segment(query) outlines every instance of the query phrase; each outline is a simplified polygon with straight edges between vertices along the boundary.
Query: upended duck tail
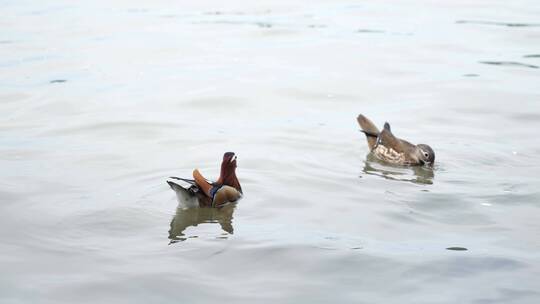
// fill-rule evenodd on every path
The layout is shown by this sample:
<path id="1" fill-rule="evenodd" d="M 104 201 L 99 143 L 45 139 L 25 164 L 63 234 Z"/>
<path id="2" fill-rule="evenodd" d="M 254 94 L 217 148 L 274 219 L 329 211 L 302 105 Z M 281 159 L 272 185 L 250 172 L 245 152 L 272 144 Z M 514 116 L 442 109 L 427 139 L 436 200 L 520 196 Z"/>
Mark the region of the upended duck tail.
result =
<path id="1" fill-rule="evenodd" d="M 375 146 L 380 132 L 373 122 L 363 115 L 359 114 L 357 118 L 357 120 L 361 128 L 361 132 L 363 132 L 366 136 L 366 137 L 370 150 L 374 148 Z"/>

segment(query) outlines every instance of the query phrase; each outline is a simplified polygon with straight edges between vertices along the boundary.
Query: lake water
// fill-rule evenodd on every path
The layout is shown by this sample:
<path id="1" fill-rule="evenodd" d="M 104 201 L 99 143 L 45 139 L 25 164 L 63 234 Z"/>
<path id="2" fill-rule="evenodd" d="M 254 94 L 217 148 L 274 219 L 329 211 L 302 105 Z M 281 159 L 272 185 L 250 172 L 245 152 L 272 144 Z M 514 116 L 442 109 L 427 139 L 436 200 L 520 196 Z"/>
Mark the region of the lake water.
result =
<path id="1" fill-rule="evenodd" d="M 233 303 L 540 303 L 540 18 L 540 1 L 331 1 L 85 1 L 0 1 L 0 303 L 208 303 L 226 301 Z M 238 174 L 246 196 L 236 205 L 221 209 L 177 209 L 176 197 L 165 182 L 170 175 L 189 177 L 196 166 L 209 178 L 216 178 L 223 151 L 237 152 Z M 438 161 L 433 171 L 391 167 L 367 158 L 368 148 L 354 118 L 361 112 L 381 126 L 387 120 L 396 135 L 416 143 L 428 143 L 435 149 Z"/>

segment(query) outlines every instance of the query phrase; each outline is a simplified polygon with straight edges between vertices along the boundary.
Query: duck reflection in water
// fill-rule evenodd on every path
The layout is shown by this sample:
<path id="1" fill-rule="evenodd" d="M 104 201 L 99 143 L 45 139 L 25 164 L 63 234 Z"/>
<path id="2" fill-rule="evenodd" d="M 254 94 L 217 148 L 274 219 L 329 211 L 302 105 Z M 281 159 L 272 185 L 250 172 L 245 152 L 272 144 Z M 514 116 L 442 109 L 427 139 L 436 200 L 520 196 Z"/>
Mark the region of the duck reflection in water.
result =
<path id="1" fill-rule="evenodd" d="M 382 161 L 370 153 L 368 155 L 364 164 L 363 172 L 366 174 L 378 176 L 391 180 L 411 182 L 417 184 L 421 184 L 428 185 L 433 184 L 434 172 L 432 167 L 420 166 L 411 166 L 405 167 L 396 165 L 392 165 Z"/>
<path id="2" fill-rule="evenodd" d="M 234 230 L 232 225 L 233 215 L 236 205 L 235 203 L 229 203 L 220 208 L 187 208 L 183 206 L 179 206 L 176 211 L 176 213 L 170 224 L 169 237 L 170 241 L 169 244 L 171 244 L 186 240 L 190 238 L 198 237 L 195 235 L 188 237 L 183 232 L 189 227 L 196 227 L 200 224 L 213 224 L 218 223 L 221 227 L 221 228 L 225 233 L 220 236 L 220 238 L 227 238 L 227 235 L 233 234 Z"/>

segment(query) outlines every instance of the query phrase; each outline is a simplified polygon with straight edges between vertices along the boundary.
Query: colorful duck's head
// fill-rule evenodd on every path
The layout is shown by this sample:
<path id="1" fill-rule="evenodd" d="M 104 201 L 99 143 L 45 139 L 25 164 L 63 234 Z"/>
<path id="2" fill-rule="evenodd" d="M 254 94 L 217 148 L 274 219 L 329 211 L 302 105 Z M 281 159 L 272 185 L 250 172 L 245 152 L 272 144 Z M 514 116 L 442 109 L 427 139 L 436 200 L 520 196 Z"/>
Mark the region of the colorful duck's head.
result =
<path id="1" fill-rule="evenodd" d="M 221 166 L 221 171 L 219 180 L 222 184 L 230 186 L 235 188 L 242 193 L 242 190 L 240 184 L 236 176 L 237 158 L 234 152 L 226 152 L 223 157 L 223 160 Z"/>

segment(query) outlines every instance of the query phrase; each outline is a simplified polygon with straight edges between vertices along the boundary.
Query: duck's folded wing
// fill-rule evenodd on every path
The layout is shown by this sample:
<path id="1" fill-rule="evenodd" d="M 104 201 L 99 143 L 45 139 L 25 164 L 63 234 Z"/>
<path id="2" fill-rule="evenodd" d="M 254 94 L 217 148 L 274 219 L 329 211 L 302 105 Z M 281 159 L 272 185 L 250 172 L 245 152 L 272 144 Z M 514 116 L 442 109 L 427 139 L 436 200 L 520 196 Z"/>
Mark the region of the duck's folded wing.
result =
<path id="1" fill-rule="evenodd" d="M 400 139 L 399 139 L 392 134 L 390 126 L 388 123 L 385 123 L 383 131 L 381 131 L 378 137 L 377 142 L 378 145 L 382 145 L 387 148 L 389 148 L 395 151 L 395 152 L 402 153 L 404 152 L 404 148 Z"/>

